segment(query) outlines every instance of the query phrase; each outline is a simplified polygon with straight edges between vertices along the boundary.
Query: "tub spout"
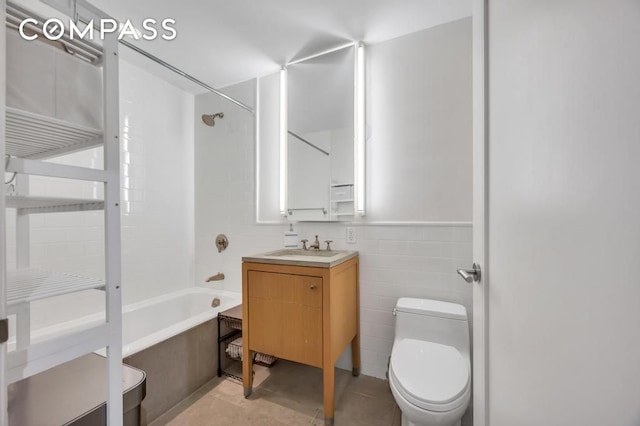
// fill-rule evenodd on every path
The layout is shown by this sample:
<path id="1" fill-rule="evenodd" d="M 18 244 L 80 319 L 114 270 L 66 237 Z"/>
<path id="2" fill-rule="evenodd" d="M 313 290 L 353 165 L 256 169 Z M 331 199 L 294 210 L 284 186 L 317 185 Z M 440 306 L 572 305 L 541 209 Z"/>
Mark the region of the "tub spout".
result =
<path id="1" fill-rule="evenodd" d="M 217 273 L 217 274 L 210 277 L 205 281 L 207 282 L 223 280 L 225 279 L 225 275 L 222 273 Z"/>

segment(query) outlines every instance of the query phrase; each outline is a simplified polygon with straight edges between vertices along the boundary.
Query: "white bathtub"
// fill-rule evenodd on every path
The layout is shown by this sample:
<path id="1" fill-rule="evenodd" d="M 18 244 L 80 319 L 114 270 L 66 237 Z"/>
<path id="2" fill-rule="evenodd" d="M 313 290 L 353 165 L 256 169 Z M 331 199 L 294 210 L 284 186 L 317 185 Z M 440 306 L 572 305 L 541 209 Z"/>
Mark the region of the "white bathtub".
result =
<path id="1" fill-rule="evenodd" d="M 170 338 L 216 317 L 218 313 L 242 303 L 241 293 L 198 287 L 191 287 L 186 289 L 123 306 L 123 357 L 129 356 Z M 97 290 L 91 290 L 80 296 L 72 295 L 58 298 L 54 301 L 39 301 L 37 316 L 41 318 L 31 323 L 35 328 L 32 332 L 32 343 L 88 327 L 104 321 L 104 292 Z M 13 329 L 9 342 L 9 351 L 16 347 Z M 211 303 L 214 298 L 219 298 L 221 302 L 218 307 L 212 308 Z M 57 318 L 51 316 L 52 309 L 62 314 Z M 87 315 L 87 309 L 97 313 Z M 82 304 L 78 303 L 78 297 L 82 297 Z M 47 324 L 42 324 L 46 318 Z M 98 352 L 104 354 L 104 350 Z"/>
<path id="2" fill-rule="evenodd" d="M 218 313 L 242 303 L 241 294 L 233 292 L 197 287 L 187 289 L 139 302 L 123 307 L 123 357 L 131 355 L 181 333 L 187 330 L 216 317 Z M 214 298 L 219 298 L 221 302 L 218 307 L 212 308 L 211 303 Z"/>

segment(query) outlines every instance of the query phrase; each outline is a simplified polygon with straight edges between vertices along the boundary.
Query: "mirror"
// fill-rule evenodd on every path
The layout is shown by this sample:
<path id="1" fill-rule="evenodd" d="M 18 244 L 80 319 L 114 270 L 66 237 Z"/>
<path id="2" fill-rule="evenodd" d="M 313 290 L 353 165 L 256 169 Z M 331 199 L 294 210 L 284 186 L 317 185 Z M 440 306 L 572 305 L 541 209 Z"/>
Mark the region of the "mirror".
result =
<path id="1" fill-rule="evenodd" d="M 354 106 L 356 47 L 353 45 L 290 64 L 287 68 L 287 138 L 286 142 L 287 158 L 287 214 L 290 221 L 327 221 L 352 220 L 354 215 Z"/>

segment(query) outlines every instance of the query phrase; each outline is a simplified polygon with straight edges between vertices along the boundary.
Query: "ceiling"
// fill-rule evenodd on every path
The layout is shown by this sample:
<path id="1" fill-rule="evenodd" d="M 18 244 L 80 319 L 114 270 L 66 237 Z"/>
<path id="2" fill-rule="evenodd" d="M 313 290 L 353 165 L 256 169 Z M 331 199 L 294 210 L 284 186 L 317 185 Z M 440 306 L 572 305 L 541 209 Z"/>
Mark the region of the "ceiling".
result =
<path id="1" fill-rule="evenodd" d="M 220 0 L 88 0 L 120 21 L 130 20 L 139 27 L 144 18 L 154 18 L 160 21 L 165 18 L 176 19 L 177 37 L 171 41 L 160 40 L 135 42 L 143 49 L 215 88 L 220 88 L 277 71 L 282 64 L 349 42 L 361 40 L 367 43 L 376 43 L 471 15 L 471 0 Z M 205 91 L 182 78 L 160 70 L 154 70 L 193 93 L 201 93 Z M 140 55 L 129 51 L 125 57 L 130 60 L 141 62 Z"/>

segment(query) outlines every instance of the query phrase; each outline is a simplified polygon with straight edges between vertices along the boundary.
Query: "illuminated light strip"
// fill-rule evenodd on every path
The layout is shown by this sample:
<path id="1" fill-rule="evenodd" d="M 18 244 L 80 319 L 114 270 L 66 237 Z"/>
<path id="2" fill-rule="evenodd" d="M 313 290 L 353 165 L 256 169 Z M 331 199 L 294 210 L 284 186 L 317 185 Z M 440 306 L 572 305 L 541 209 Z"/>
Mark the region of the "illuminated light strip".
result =
<path id="1" fill-rule="evenodd" d="M 357 214 L 361 216 L 365 216 L 365 141 L 366 137 L 365 108 L 365 59 L 364 44 L 360 42 L 356 47 L 354 105 L 355 115 L 354 173 L 355 177 L 354 188 L 355 209 Z"/>
<path id="2" fill-rule="evenodd" d="M 287 170 L 288 166 L 287 161 L 287 142 L 288 138 L 287 105 L 287 71 L 285 67 L 283 67 L 280 72 L 280 155 L 280 191 L 279 206 L 280 214 L 287 217 Z"/>

